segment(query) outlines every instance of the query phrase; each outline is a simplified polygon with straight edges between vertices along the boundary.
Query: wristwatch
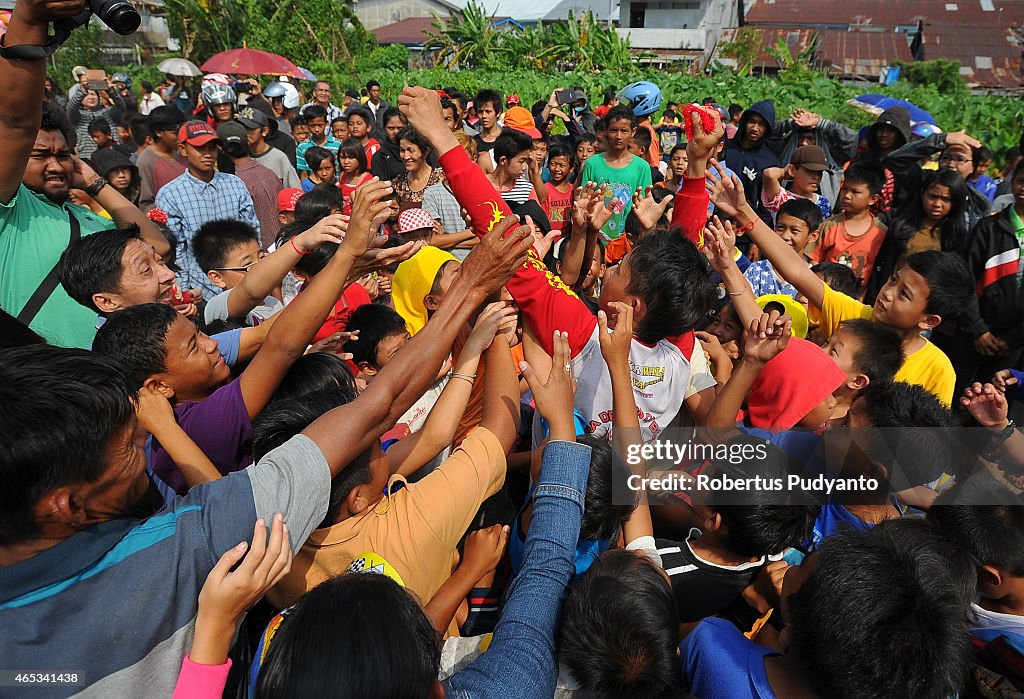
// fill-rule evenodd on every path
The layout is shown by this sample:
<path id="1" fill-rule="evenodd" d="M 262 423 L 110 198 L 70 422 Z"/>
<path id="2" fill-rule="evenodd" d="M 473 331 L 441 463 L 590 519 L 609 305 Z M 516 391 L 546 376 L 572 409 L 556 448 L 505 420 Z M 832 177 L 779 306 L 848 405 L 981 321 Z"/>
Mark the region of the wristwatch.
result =
<path id="1" fill-rule="evenodd" d="M 1016 429 L 1016 423 L 1011 419 L 1006 426 L 1002 430 L 990 437 L 988 448 L 982 456 L 987 460 L 992 461 L 1005 442 L 1012 436 Z"/>
<path id="2" fill-rule="evenodd" d="M 88 195 L 94 198 L 99 194 L 101 190 L 109 184 L 108 180 L 101 176 L 100 176 L 84 190 Z"/>

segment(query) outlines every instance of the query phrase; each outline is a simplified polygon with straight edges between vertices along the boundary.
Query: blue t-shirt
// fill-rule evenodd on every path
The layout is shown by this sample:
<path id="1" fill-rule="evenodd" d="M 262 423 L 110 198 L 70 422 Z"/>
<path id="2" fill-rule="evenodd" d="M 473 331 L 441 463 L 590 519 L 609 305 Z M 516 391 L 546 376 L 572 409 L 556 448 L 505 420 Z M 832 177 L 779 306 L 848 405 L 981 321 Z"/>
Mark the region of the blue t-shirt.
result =
<path id="1" fill-rule="evenodd" d="M 814 524 L 810 538 L 804 542 L 804 548 L 809 553 L 818 549 L 825 538 L 835 535 L 845 528 L 852 528 L 864 531 L 871 529 L 873 525 L 856 517 L 840 504 L 836 503 L 825 503 L 822 508 Z"/>
<path id="2" fill-rule="evenodd" d="M 750 264 L 743 275 L 751 285 L 755 298 L 771 294 L 782 294 L 787 295 L 795 299 L 799 294 L 798 290 L 791 284 L 778 278 L 770 262 L 766 258 Z"/>
<path id="3" fill-rule="evenodd" d="M 686 637 L 680 646 L 683 685 L 694 695 L 703 699 L 776 699 L 768 679 L 764 659 L 769 656 L 780 655 L 777 651 L 757 644 L 748 639 L 730 622 L 717 618 L 706 618 Z"/>

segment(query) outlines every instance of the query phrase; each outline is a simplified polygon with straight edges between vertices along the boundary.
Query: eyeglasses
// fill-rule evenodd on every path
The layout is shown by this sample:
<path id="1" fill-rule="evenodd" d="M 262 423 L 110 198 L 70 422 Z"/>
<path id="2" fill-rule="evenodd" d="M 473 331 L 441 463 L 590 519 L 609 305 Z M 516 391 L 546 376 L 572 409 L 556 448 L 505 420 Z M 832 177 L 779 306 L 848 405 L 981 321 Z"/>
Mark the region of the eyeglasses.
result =
<path id="1" fill-rule="evenodd" d="M 969 163 L 974 162 L 970 159 L 961 157 L 941 156 L 938 162 L 943 163 L 951 163 L 958 164 Z"/>
<path id="2" fill-rule="evenodd" d="M 266 256 L 266 253 L 261 253 L 258 259 L 245 265 L 236 267 L 232 267 L 210 268 L 214 271 L 222 271 L 220 272 L 228 271 L 246 273 L 254 265 Z"/>

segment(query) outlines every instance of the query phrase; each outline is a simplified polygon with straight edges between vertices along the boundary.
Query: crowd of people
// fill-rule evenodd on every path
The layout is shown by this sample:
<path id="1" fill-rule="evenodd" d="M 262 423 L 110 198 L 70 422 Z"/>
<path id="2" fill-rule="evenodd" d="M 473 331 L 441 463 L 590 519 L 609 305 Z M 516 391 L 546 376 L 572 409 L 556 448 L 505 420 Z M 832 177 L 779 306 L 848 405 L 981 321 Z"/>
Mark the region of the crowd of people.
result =
<path id="1" fill-rule="evenodd" d="M 672 698 L 1012 697 L 1024 693 L 1024 441 L 1014 420 L 1023 386 L 1024 165 L 1019 147 L 997 156 L 967 133 L 915 122 L 896 106 L 859 131 L 818 116 L 812 103 L 779 121 L 772 99 L 745 107 L 691 94 L 665 98 L 651 81 L 608 90 L 595 108 L 585 90 L 570 86 L 529 107 L 489 86 L 469 96 L 452 87 L 407 87 L 386 101 L 376 80 L 334 102 L 332 86 L 239 76 L 169 77 L 159 86 L 79 68 L 67 93 L 45 72 L 50 23 L 81 12 L 80 0 L 18 0 L 0 50 L 0 137 L 9 149 L 0 166 L 0 696 L 32 696 Z"/>

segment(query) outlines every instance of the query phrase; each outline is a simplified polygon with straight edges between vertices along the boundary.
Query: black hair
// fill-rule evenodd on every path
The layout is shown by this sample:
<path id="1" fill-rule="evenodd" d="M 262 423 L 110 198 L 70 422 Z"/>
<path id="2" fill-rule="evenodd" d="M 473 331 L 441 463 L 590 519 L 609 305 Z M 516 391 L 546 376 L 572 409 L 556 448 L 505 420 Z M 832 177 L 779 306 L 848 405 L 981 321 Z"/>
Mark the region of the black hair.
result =
<path id="1" fill-rule="evenodd" d="M 302 108 L 302 115 L 307 121 L 322 118 L 326 120 L 327 114 L 327 110 L 320 105 L 312 104 L 313 105 L 308 105 Z"/>
<path id="2" fill-rule="evenodd" d="M 398 116 L 404 124 L 408 124 L 408 120 L 398 107 L 390 107 L 383 112 L 381 123 L 386 126 L 389 121 Z"/>
<path id="3" fill-rule="evenodd" d="M 402 587 L 386 576 L 370 573 L 349 573 L 327 580 L 303 596 L 280 625 L 268 650 L 256 682 L 255 699 L 328 696 L 338 699 L 361 699 L 367 697 L 401 697 L 405 699 L 427 699 L 434 685 L 440 664 L 441 650 L 433 627 L 417 601 Z"/>
<path id="4" fill-rule="evenodd" d="M 57 267 L 59 281 L 69 296 L 83 306 L 99 313 L 99 308 L 95 305 L 92 295 L 104 292 L 121 293 L 122 255 L 131 240 L 142 240 L 138 225 L 131 224 L 124 229 L 109 229 L 76 239 L 62 254 Z"/>
<path id="5" fill-rule="evenodd" d="M 928 483 L 939 477 L 947 465 L 960 463 L 958 456 L 960 448 L 953 433 L 955 422 L 950 412 L 937 397 L 920 386 L 896 381 L 869 382 L 858 401 L 870 426 L 858 430 L 857 445 L 870 460 L 885 467 L 890 485 L 898 491 Z M 936 459 L 936 454 L 944 455 L 942 459 Z"/>
<path id="6" fill-rule="evenodd" d="M 110 136 L 111 134 L 111 128 L 109 123 L 104 119 L 93 119 L 89 125 L 89 133 L 101 133 Z"/>
<path id="7" fill-rule="evenodd" d="M 309 171 L 316 172 L 324 161 L 329 160 L 334 164 L 334 156 L 328 149 L 317 146 L 312 146 L 305 151 L 304 155 Z"/>
<path id="8" fill-rule="evenodd" d="M 226 258 L 231 251 L 239 246 L 247 243 L 260 241 L 259 234 L 250 224 L 234 219 L 222 219 L 209 221 L 198 228 L 194 235 L 191 247 L 197 263 L 204 273 L 224 265 Z"/>
<path id="9" fill-rule="evenodd" d="M 605 698 L 658 696 L 678 683 L 679 664 L 676 653 L 679 616 L 675 597 L 669 584 L 651 561 L 632 552 L 617 549 L 606 552 L 596 559 L 570 590 L 564 605 L 559 636 L 560 658 L 589 696 Z"/>
<path id="10" fill-rule="evenodd" d="M 800 198 L 794 198 L 783 203 L 777 214 L 777 218 L 786 215 L 802 221 L 808 226 L 808 231 L 812 233 L 820 228 L 823 218 L 822 212 L 817 204 L 808 199 Z"/>
<path id="11" fill-rule="evenodd" d="M 1017 159 L 1021 157 L 1021 150 L 1022 150 L 1020 146 L 1012 146 L 1007 148 L 1004 154 L 1004 161 L 1008 163 L 1013 160 Z"/>
<path id="12" fill-rule="evenodd" d="M 575 162 L 575 151 L 561 141 L 555 141 L 550 144 L 548 154 L 548 161 L 556 157 L 564 157 L 568 158 L 570 168 L 574 166 Z"/>
<path id="13" fill-rule="evenodd" d="M 606 127 L 614 121 L 623 120 L 629 121 L 631 129 L 636 127 L 636 118 L 631 108 L 620 105 L 611 108 L 605 115 L 604 120 Z"/>
<path id="14" fill-rule="evenodd" d="M 375 121 L 370 110 L 364 107 L 354 105 L 347 110 L 350 119 L 355 116 L 361 118 L 367 126 L 370 131 L 375 127 Z"/>
<path id="15" fill-rule="evenodd" d="M 711 509 L 718 513 L 728 530 L 728 546 L 730 550 L 744 557 L 766 556 L 780 553 L 787 548 L 797 546 L 809 536 L 820 510 L 820 505 L 797 494 L 773 491 L 769 489 L 755 489 L 750 491 L 718 491 L 714 493 Z M 777 479 L 783 481 L 790 475 L 800 474 L 802 468 L 787 453 L 752 436 L 739 435 L 728 440 L 729 457 L 714 459 L 713 466 L 716 475 L 727 475 L 737 480 L 750 479 L 760 476 L 767 482 Z M 737 458 L 742 453 L 752 454 L 749 458 Z"/>
<path id="16" fill-rule="evenodd" d="M 145 142 L 146 138 L 150 136 L 149 122 L 147 117 L 138 115 L 131 117 L 128 121 L 128 127 L 132 140 L 136 146 L 142 146 Z"/>
<path id="17" fill-rule="evenodd" d="M 494 160 L 496 165 L 502 157 L 510 160 L 524 152 L 532 151 L 533 145 L 533 141 L 531 137 L 517 130 L 504 127 L 494 142 Z"/>
<path id="18" fill-rule="evenodd" d="M 976 166 L 985 161 L 990 161 L 994 158 L 994 154 L 992 150 L 986 146 L 982 145 L 976 148 L 972 148 L 972 156 L 973 162 Z"/>
<path id="19" fill-rule="evenodd" d="M 342 113 L 342 114 L 332 119 L 329 126 L 333 127 L 334 124 L 339 123 L 343 123 L 348 124 L 348 117 L 347 113 Z"/>
<path id="20" fill-rule="evenodd" d="M 927 520 L 967 549 L 974 559 L 975 565 L 996 567 L 1015 577 L 1024 577 L 1024 503 L 1005 485 L 983 473 L 966 479 L 939 495 L 927 514 Z"/>
<path id="21" fill-rule="evenodd" d="M 443 97 L 440 101 L 442 112 L 447 109 L 453 110 L 453 116 L 458 116 L 458 106 L 455 101 L 448 97 Z"/>
<path id="22" fill-rule="evenodd" d="M 673 156 L 679 152 L 687 152 L 687 143 L 681 143 L 674 146 L 670 151 L 668 155 L 670 161 Z"/>
<path id="23" fill-rule="evenodd" d="M 594 139 L 596 144 L 596 134 L 605 132 L 607 127 L 607 122 L 605 118 L 600 118 L 595 120 L 593 129 L 595 137 Z M 587 140 L 584 136 L 579 139 L 580 141 Z"/>
<path id="24" fill-rule="evenodd" d="M 307 125 L 308 121 L 306 117 L 302 115 L 297 115 L 289 121 L 290 126 L 294 129 L 295 126 L 300 125 Z"/>
<path id="25" fill-rule="evenodd" d="M 46 340 L 12 315 L 0 308 L 0 349 L 20 347 L 31 345 L 46 344 Z"/>
<path id="26" fill-rule="evenodd" d="M 366 83 L 366 88 L 368 91 L 374 87 L 381 87 L 380 83 L 376 80 L 372 79 Z"/>
<path id="27" fill-rule="evenodd" d="M 579 144 L 585 142 L 592 143 L 596 143 L 597 139 L 595 135 L 591 133 L 585 133 L 580 136 L 577 140 L 576 144 L 577 148 Z"/>
<path id="28" fill-rule="evenodd" d="M 962 257 L 954 253 L 930 250 L 912 254 L 906 258 L 905 266 L 921 275 L 928 284 L 929 292 L 925 312 L 941 316 L 945 320 L 956 320 L 969 305 L 976 292 L 973 278 Z"/>
<path id="29" fill-rule="evenodd" d="M 66 113 L 51 108 L 47 105 L 43 105 L 41 121 L 40 122 L 40 130 L 47 132 L 60 132 L 64 137 L 69 149 L 74 149 L 77 143 L 77 135 L 75 130 L 72 126 Z"/>
<path id="30" fill-rule="evenodd" d="M 288 400 L 321 390 L 339 387 L 355 390 L 354 379 L 348 364 L 337 355 L 329 352 L 317 351 L 302 355 L 292 364 L 284 378 L 269 400 L 268 405 L 281 401 Z"/>
<path id="31" fill-rule="evenodd" d="M 477 93 L 474 99 L 474 105 L 477 110 L 483 104 L 490 104 L 496 112 L 500 112 L 504 104 L 501 94 L 494 90 L 490 89 L 480 89 Z"/>
<path id="32" fill-rule="evenodd" d="M 297 200 L 295 208 L 295 220 L 301 222 L 302 227 L 291 235 L 296 235 L 328 215 L 333 210 L 342 211 L 344 204 L 343 199 L 337 187 L 332 183 L 322 183 L 304 194 Z"/>
<path id="33" fill-rule="evenodd" d="M 182 112 L 175 107 L 164 105 L 153 109 L 148 116 L 148 126 L 151 134 L 156 135 L 161 132 L 170 131 L 177 132 L 180 127 L 186 120 Z"/>
<path id="34" fill-rule="evenodd" d="M 336 253 L 339 246 L 337 243 L 326 242 L 321 244 L 301 257 L 294 265 L 294 269 L 311 277 L 320 273 L 327 265 Z"/>
<path id="35" fill-rule="evenodd" d="M 901 334 L 894 328 L 862 318 L 856 318 L 842 321 L 838 328 L 852 334 L 859 341 L 859 346 L 853 354 L 854 369 L 866 375 L 870 382 L 878 382 L 893 381 L 904 360 Z"/>
<path id="36" fill-rule="evenodd" d="M 1009 179 L 1012 180 L 1016 178 L 1021 172 L 1024 172 L 1024 157 L 1017 162 L 1009 176 Z"/>
<path id="37" fill-rule="evenodd" d="M 742 106 L 736 103 L 731 103 L 728 107 L 728 113 L 731 119 L 743 113 L 744 109 Z"/>
<path id="38" fill-rule="evenodd" d="M 711 273 L 706 259 L 691 241 L 683 237 L 678 229 L 658 231 L 643 238 L 630 253 L 628 261 L 630 276 L 627 293 L 645 299 L 647 306 L 645 317 L 637 323 L 635 330 L 638 340 L 647 343 L 655 343 L 663 338 L 678 336 L 691 329 L 706 316 L 717 297 L 717 290 L 711 279 Z"/>
<path id="39" fill-rule="evenodd" d="M 360 331 L 358 338 L 348 340 L 344 347 L 345 351 L 353 355 L 352 360 L 358 366 L 362 361 L 377 367 L 377 354 L 379 343 L 387 338 L 407 332 L 405 320 L 392 308 L 378 304 L 365 304 L 352 311 L 345 329 L 350 332 Z"/>
<path id="40" fill-rule="evenodd" d="M 10 546 L 41 535 L 34 508 L 45 494 L 61 487 L 97 481 L 111 466 L 108 451 L 112 439 L 131 423 L 134 412 L 135 389 L 124 370 L 109 359 L 87 351 L 43 345 L 33 345 L 0 351 L 0 479 L 5 484 L 0 490 L 0 546 Z"/>
<path id="41" fill-rule="evenodd" d="M 650 149 L 652 141 L 651 134 L 649 130 L 645 128 L 641 129 L 637 129 L 632 138 L 642 150 L 646 152 Z"/>
<path id="42" fill-rule="evenodd" d="M 859 279 L 849 266 L 836 262 L 822 262 L 812 266 L 811 271 L 817 274 L 821 274 L 825 283 L 833 290 L 851 297 L 855 298 L 859 295 L 860 285 Z"/>
<path id="43" fill-rule="evenodd" d="M 423 157 L 426 158 L 433 149 L 429 141 L 411 127 L 405 127 L 397 136 L 396 143 L 404 140 L 417 146 L 420 150 Z"/>
<path id="44" fill-rule="evenodd" d="M 940 232 L 941 250 L 966 254 L 969 235 L 965 214 L 968 204 L 969 189 L 967 184 L 958 172 L 946 168 L 938 170 L 925 172 L 920 190 L 920 196 L 908 197 L 904 205 L 889 226 L 888 236 L 905 245 L 924 224 L 925 216 L 923 197 L 931 186 L 943 186 L 949 189 L 951 204 L 950 212 L 939 224 Z"/>
<path id="45" fill-rule="evenodd" d="M 152 83 L 147 80 L 141 80 L 140 85 L 144 91 L 149 92 L 153 92 L 153 87 Z"/>
<path id="46" fill-rule="evenodd" d="M 365 150 L 357 138 L 348 138 L 341 143 L 338 149 L 338 156 L 339 162 L 343 154 L 348 157 L 356 159 L 359 164 L 361 173 L 366 173 L 369 167 L 366 156 Z"/>
<path id="47" fill-rule="evenodd" d="M 166 334 L 179 315 L 171 306 L 158 303 L 148 303 L 130 307 L 111 314 L 95 336 L 92 348 L 94 352 L 109 357 L 124 369 L 131 382 L 131 386 L 137 390 L 151 376 L 166 371 L 167 350 L 165 344 Z"/>
<path id="48" fill-rule="evenodd" d="M 581 435 L 576 441 L 591 448 L 590 466 L 579 536 L 579 540 L 591 540 L 610 541 L 617 540 L 622 525 L 630 516 L 635 509 L 638 501 L 636 493 L 627 491 L 630 501 L 615 496 L 620 493 L 616 486 L 625 483 L 630 475 L 629 467 L 607 440 L 591 435 Z"/>
<path id="49" fill-rule="evenodd" d="M 864 160 L 859 160 L 850 165 L 845 172 L 843 179 L 844 183 L 859 184 L 866 186 L 871 195 L 880 195 L 886 183 L 886 177 L 884 169 L 877 163 Z"/>
<path id="50" fill-rule="evenodd" d="M 867 531 L 848 531 L 827 539 L 818 554 L 822 564 L 788 600 L 788 622 L 792 632 L 792 647 L 796 650 L 806 678 L 818 695 L 843 699 L 858 697 L 941 697 L 958 695 L 967 680 L 970 644 L 965 622 L 966 609 L 961 591 L 951 578 L 948 553 L 939 549 L 934 534 L 919 522 L 899 520 L 885 522 Z"/>

